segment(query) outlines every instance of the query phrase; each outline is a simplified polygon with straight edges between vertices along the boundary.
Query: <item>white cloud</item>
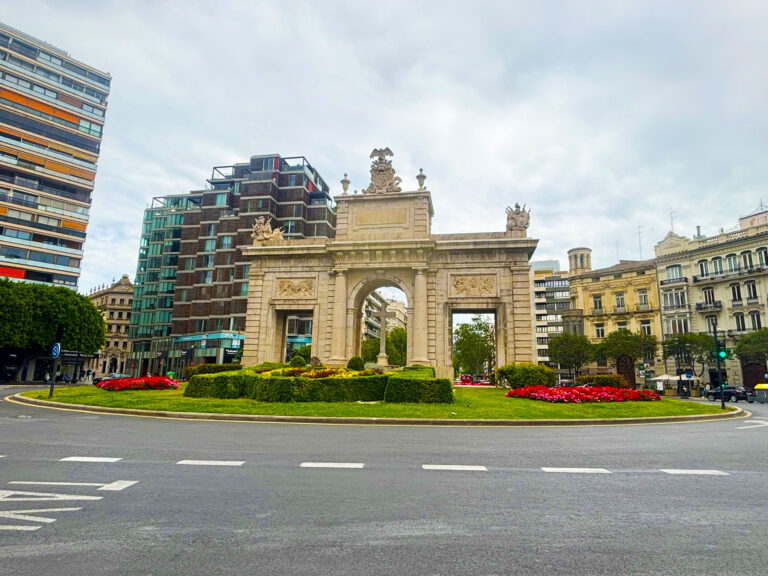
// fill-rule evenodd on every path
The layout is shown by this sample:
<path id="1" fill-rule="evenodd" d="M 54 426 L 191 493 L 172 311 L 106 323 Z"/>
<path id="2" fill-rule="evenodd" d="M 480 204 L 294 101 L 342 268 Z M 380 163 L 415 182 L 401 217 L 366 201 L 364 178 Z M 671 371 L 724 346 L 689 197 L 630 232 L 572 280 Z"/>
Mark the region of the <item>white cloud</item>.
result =
<path id="1" fill-rule="evenodd" d="M 566 265 L 565 251 L 574 246 L 591 246 L 595 266 L 609 266 L 620 258 L 639 258 L 638 226 L 644 259 L 669 229 L 671 209 L 677 232 L 691 235 L 698 224 L 709 235 L 757 207 L 768 179 L 765 99 L 768 75 L 763 59 L 768 42 L 762 30 L 768 11 L 763 3 L 667 2 L 474 2 L 471 7 L 459 2 L 240 2 L 62 2 L 28 0 L 4 7 L 2 21 L 63 49 L 81 60 L 114 75 L 80 285 L 82 290 L 135 271 L 142 212 L 152 197 L 202 188 L 213 166 L 243 161 L 253 154 L 305 155 L 338 193 L 344 171 L 358 190 L 368 185 L 369 150 L 387 145 L 395 152 L 394 164 L 406 187 L 416 187 L 415 174 L 423 167 L 435 206 L 434 232 L 504 230 L 504 206 L 518 202 L 532 208 L 530 235 L 541 240 L 534 259 L 558 259 Z"/>

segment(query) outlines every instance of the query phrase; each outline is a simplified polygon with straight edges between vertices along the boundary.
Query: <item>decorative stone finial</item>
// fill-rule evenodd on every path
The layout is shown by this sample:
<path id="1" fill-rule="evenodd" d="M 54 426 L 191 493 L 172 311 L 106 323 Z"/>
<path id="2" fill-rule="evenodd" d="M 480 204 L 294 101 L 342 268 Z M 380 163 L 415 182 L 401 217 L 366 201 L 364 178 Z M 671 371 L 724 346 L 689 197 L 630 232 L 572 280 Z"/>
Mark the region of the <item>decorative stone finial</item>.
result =
<path id="1" fill-rule="evenodd" d="M 344 178 L 339 182 L 342 184 L 343 190 L 343 195 L 347 195 L 348 193 L 348 188 L 350 184 L 350 182 L 347 177 L 347 173 L 344 173 Z"/>
<path id="2" fill-rule="evenodd" d="M 423 168 L 419 168 L 419 173 L 416 177 L 417 181 L 418 181 L 419 185 L 418 191 L 425 191 L 426 189 L 424 186 L 424 182 L 427 177 L 423 172 Z"/>

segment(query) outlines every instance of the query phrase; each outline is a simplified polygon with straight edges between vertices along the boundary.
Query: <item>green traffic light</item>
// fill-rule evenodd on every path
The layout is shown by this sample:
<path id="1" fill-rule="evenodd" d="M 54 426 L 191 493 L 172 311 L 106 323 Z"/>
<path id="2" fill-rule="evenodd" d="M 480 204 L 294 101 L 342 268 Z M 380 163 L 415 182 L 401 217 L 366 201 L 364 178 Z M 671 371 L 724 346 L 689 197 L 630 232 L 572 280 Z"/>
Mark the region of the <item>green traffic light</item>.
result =
<path id="1" fill-rule="evenodd" d="M 726 359 L 727 357 L 727 351 L 722 349 L 718 351 L 718 356 L 722 359 Z"/>

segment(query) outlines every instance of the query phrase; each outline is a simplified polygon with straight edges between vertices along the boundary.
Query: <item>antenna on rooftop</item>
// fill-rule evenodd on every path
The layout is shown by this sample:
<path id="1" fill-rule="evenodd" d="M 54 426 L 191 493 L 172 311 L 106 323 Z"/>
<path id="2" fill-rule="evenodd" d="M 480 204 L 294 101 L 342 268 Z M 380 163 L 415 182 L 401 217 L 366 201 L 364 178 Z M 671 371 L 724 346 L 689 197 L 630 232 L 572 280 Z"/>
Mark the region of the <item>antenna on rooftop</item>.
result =
<path id="1" fill-rule="evenodd" d="M 669 210 L 670 216 L 670 231 L 674 233 L 674 225 L 676 212 L 672 210 L 671 206 Z"/>
<path id="2" fill-rule="evenodd" d="M 642 225 L 638 225 L 638 244 L 639 256 L 639 260 L 642 260 L 642 243 L 641 239 L 642 233 L 641 231 L 643 227 Z"/>

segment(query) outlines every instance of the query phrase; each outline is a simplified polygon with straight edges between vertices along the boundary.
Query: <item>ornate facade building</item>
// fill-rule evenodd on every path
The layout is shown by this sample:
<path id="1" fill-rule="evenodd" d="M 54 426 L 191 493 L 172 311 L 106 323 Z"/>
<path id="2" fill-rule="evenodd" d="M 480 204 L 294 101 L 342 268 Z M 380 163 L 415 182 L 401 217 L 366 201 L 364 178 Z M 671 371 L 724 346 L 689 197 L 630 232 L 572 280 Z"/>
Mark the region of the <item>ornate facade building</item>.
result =
<path id="1" fill-rule="evenodd" d="M 732 348 L 744 334 L 763 328 L 766 323 L 766 300 L 768 296 L 768 211 L 761 209 L 756 213 L 740 219 L 738 231 L 726 233 L 722 230 L 716 236 L 706 237 L 699 234 L 690 239 L 670 232 L 655 248 L 660 297 L 662 302 L 662 320 L 664 339 L 685 332 L 712 333 L 717 326 L 719 340 L 725 340 L 727 348 Z M 734 358 L 726 362 L 727 384 L 751 387 L 764 380 L 765 365 L 744 363 Z M 712 384 L 718 384 L 717 372 L 713 365 L 703 380 Z M 670 373 L 674 374 L 675 366 L 670 366 Z"/>
<path id="2" fill-rule="evenodd" d="M 613 331 L 623 329 L 655 336 L 660 343 L 662 339 L 655 260 L 636 261 L 622 260 L 616 265 L 598 270 L 591 270 L 591 251 L 587 248 L 578 248 L 569 251 L 571 309 L 563 313 L 564 324 L 569 332 L 583 334 L 596 344 Z M 590 368 L 599 371 L 615 371 L 623 375 L 631 382 L 635 382 L 635 367 L 605 363 L 601 366 L 595 365 Z M 646 364 L 658 365 L 658 358 L 649 353 L 645 359 Z"/>
<path id="3" fill-rule="evenodd" d="M 84 369 L 93 371 L 95 378 L 110 373 L 124 373 L 126 369 L 126 362 L 131 351 L 131 345 L 129 339 L 129 328 L 134 287 L 128 275 L 124 274 L 121 279 L 109 285 L 93 289 L 87 296 L 102 313 L 106 327 L 106 345 L 99 353 L 97 358 L 92 358 Z"/>

